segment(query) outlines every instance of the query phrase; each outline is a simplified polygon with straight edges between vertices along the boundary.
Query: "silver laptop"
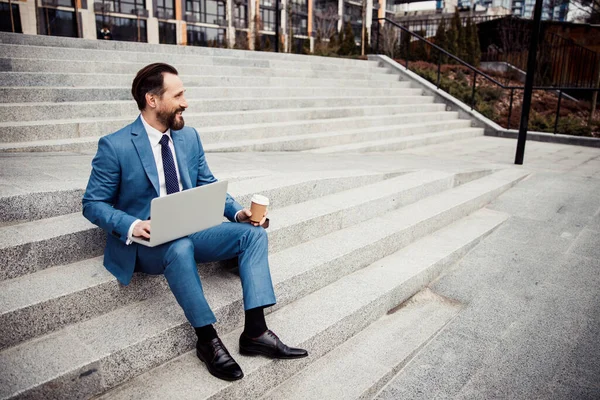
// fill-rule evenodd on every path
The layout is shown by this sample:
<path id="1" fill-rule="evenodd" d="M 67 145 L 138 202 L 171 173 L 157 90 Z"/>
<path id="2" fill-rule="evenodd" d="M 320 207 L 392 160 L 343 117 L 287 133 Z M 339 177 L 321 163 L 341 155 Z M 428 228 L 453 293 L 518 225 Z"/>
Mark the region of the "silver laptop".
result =
<path id="1" fill-rule="evenodd" d="M 175 193 L 162 197 L 154 198 L 151 203 L 151 230 L 150 239 L 133 236 L 132 241 L 149 247 L 154 247 L 173 240 L 219 225 L 223 220 L 225 201 L 227 190 L 228 181 L 221 181 Z"/>

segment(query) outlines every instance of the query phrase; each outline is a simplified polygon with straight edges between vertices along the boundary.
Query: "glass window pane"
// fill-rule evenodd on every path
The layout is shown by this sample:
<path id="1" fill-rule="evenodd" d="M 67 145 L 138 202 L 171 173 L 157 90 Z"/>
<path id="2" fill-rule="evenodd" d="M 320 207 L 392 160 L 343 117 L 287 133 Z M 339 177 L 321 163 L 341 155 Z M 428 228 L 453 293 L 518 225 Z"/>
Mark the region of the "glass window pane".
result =
<path id="1" fill-rule="evenodd" d="M 176 37 L 176 25 L 172 23 L 159 22 L 159 42 L 162 44 L 177 44 Z"/>
<path id="2" fill-rule="evenodd" d="M 13 25 L 14 22 L 14 33 L 22 33 L 22 28 L 19 10 L 19 6 L 16 4 L 12 4 L 12 16 L 13 24 L 11 22 L 11 13 L 9 10 L 9 3 L 0 3 L 0 31 L 13 32 Z"/>
<path id="3" fill-rule="evenodd" d="M 147 36 L 146 21 L 143 19 L 127 18 L 123 18 L 108 16 L 103 17 L 102 15 L 96 15 L 96 24 L 97 32 L 100 32 L 103 26 L 107 26 L 109 28 L 113 40 L 128 41 L 134 41 L 147 42 Z"/>
<path id="4" fill-rule="evenodd" d="M 66 11 L 43 7 L 39 7 L 40 21 L 40 33 L 47 35 L 73 37 L 78 37 L 74 12 Z"/>

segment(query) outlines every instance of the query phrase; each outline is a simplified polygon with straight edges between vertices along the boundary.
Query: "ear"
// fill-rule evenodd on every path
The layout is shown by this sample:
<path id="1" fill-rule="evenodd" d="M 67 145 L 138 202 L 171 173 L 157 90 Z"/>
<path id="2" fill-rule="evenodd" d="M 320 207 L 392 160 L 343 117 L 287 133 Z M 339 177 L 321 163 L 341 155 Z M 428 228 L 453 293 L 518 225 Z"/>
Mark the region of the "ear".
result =
<path id="1" fill-rule="evenodd" d="M 149 92 L 145 94 L 146 103 L 148 107 L 153 108 L 157 108 L 157 96 Z"/>

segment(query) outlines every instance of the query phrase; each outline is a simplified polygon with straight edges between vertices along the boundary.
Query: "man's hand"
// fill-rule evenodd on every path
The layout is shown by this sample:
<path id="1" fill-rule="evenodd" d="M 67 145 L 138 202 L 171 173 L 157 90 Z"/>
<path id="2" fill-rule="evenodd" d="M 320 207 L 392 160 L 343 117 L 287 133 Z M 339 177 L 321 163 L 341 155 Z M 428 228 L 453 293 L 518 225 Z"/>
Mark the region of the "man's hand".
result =
<path id="1" fill-rule="evenodd" d="M 151 238 L 150 237 L 151 225 L 150 219 L 145 221 L 141 221 L 134 225 L 132 236 L 136 237 L 143 237 L 147 239 Z"/>
<path id="2" fill-rule="evenodd" d="M 250 218 L 252 215 L 251 211 L 248 209 L 244 208 L 238 215 L 238 222 L 245 223 L 250 223 L 255 226 L 262 226 L 264 225 L 266 220 L 266 216 L 268 213 L 268 211 L 265 211 L 265 213 L 262 218 L 260 222 L 258 223 L 251 221 Z"/>

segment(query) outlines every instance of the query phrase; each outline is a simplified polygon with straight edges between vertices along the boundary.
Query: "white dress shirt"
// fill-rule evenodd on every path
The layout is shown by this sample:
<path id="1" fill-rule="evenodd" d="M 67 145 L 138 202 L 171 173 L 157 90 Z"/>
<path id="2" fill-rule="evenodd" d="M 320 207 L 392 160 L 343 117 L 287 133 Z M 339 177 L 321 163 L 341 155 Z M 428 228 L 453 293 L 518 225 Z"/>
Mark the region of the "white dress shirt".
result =
<path id="1" fill-rule="evenodd" d="M 146 130 L 153 154 L 157 170 L 159 181 L 159 185 L 160 197 L 166 196 L 167 194 L 162 155 L 162 147 L 160 144 L 161 137 L 165 135 L 169 138 L 169 147 L 173 156 L 173 159 L 177 173 L 179 189 L 181 192 L 183 189 L 182 184 L 177 162 L 177 158 L 170 130 L 169 128 L 164 134 L 148 124 L 140 114 L 141 120 Z"/>
<path id="2" fill-rule="evenodd" d="M 159 181 L 159 196 L 162 197 L 167 195 L 166 184 L 162 156 L 162 148 L 160 141 L 163 135 L 167 135 L 169 139 L 169 147 L 172 153 L 178 179 L 179 191 L 183 190 L 180 173 L 178 167 L 176 154 L 170 130 L 169 128 L 164 134 L 147 123 L 140 113 L 140 118 L 145 128 L 152 150 L 157 170 Z M 128 231 L 128 239 L 125 244 L 130 244 L 132 239 L 134 226 L 142 220 L 138 219 L 132 223 Z M 235 217 L 236 222 L 239 212 L 239 210 Z"/>
<path id="3" fill-rule="evenodd" d="M 140 118 L 146 131 L 152 150 L 158 175 L 159 183 L 159 196 L 162 197 L 167 195 L 166 184 L 162 156 L 162 145 L 159 143 L 163 135 L 167 135 L 169 139 L 169 147 L 172 153 L 178 179 L 179 191 L 183 190 L 180 174 L 179 172 L 175 150 L 171 135 L 170 128 L 164 134 L 147 123 L 140 113 Z M 125 244 L 130 244 L 133 236 L 133 230 L 136 224 L 142 220 L 138 219 L 132 223 L 128 231 L 128 239 Z"/>

